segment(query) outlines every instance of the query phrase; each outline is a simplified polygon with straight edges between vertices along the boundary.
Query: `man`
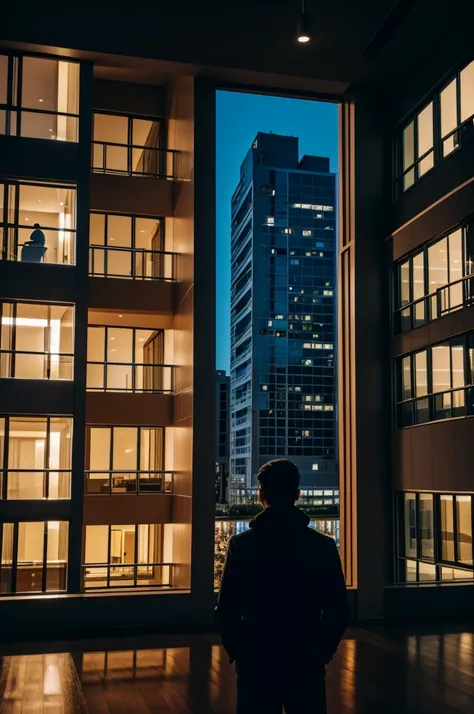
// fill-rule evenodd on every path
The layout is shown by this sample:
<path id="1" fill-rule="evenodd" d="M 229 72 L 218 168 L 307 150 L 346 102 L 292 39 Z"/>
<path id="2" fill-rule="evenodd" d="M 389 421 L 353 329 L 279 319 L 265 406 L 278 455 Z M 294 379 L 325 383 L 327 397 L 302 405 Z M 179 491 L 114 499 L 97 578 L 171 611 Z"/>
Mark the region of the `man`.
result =
<path id="1" fill-rule="evenodd" d="M 43 260 L 46 252 L 45 241 L 45 237 L 44 233 L 41 229 L 40 224 L 35 223 L 33 227 L 34 229 L 31 234 L 29 240 L 23 244 L 21 255 L 21 262 L 31 262 L 38 263 Z"/>
<path id="2" fill-rule="evenodd" d="M 265 509 L 250 522 L 250 528 L 230 540 L 216 611 L 224 646 L 232 661 L 236 661 L 237 683 L 237 714 L 281 714 L 284 705 L 286 714 L 325 714 L 325 667 L 333 657 L 345 629 L 348 615 L 345 584 L 338 552 L 333 539 L 308 527 L 310 519 L 294 505 L 299 498 L 299 471 L 294 463 L 281 459 L 268 462 L 258 471 L 259 499 Z"/>

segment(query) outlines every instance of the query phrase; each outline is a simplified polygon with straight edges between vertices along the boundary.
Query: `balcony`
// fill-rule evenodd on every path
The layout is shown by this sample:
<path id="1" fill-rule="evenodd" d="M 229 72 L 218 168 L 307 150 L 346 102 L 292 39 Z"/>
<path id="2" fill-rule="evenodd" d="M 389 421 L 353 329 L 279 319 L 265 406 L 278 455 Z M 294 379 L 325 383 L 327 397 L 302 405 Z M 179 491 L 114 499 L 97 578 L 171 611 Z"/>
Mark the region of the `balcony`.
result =
<path id="1" fill-rule="evenodd" d="M 175 150 L 162 149 L 150 146 L 132 144 L 126 145 L 109 141 L 93 141 L 92 160 L 92 172 L 97 173 L 160 178 L 172 181 L 178 180 L 178 159 L 179 153 Z"/>
<path id="2" fill-rule="evenodd" d="M 101 362 L 89 361 L 87 365 L 87 391 L 143 393 L 169 394 L 174 392 L 174 366 L 170 365 L 150 364 L 130 364 L 118 362 Z"/>
<path id="3" fill-rule="evenodd" d="M 84 586 L 86 590 L 120 587 L 173 587 L 173 576 L 174 563 L 135 563 L 123 564 L 89 564 L 83 567 L 84 579 Z"/>
<path id="4" fill-rule="evenodd" d="M 96 277 L 118 278 L 136 280 L 149 280 L 174 281 L 176 272 L 175 266 L 176 254 L 169 252 L 140 249 L 132 249 L 121 247 L 99 246 L 91 245 L 89 251 L 89 276 Z"/>
<path id="5" fill-rule="evenodd" d="M 85 493 L 97 495 L 134 494 L 171 494 L 173 491 L 173 471 L 112 471 L 105 473 L 102 471 L 87 471 L 85 482 Z"/>

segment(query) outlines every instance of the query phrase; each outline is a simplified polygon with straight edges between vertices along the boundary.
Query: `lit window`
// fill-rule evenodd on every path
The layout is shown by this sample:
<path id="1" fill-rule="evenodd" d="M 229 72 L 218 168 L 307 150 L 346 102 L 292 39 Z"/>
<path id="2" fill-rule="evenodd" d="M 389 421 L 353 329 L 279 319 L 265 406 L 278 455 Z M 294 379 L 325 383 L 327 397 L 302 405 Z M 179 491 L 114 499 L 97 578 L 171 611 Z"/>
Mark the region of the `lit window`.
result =
<path id="1" fill-rule="evenodd" d="M 264 384 L 264 386 L 263 384 L 261 388 L 262 390 L 263 391 L 268 391 L 268 385 Z"/>
<path id="2" fill-rule="evenodd" d="M 273 322 L 272 320 L 268 320 L 268 327 L 272 327 L 273 326 Z"/>
<path id="3" fill-rule="evenodd" d="M 332 206 L 322 205 L 302 203 L 292 203 L 292 207 L 306 210 L 325 211 L 332 212 L 335 208 Z"/>
<path id="4" fill-rule="evenodd" d="M 312 366 L 313 362 L 311 359 L 305 359 L 307 360 L 303 360 L 303 364 L 306 366 Z"/>
<path id="5" fill-rule="evenodd" d="M 92 167 L 94 172 L 112 174 L 151 176 L 161 176 L 171 179 L 176 179 L 175 169 L 169 161 L 167 166 L 162 165 L 160 151 L 164 148 L 160 145 L 161 131 L 161 123 L 157 120 L 136 118 L 126 115 L 95 113 L 93 117 L 93 146 Z"/>
<path id="6" fill-rule="evenodd" d="M 326 343 L 323 345 L 323 349 L 333 349 L 333 344 L 331 343 Z"/>
<path id="7" fill-rule="evenodd" d="M 304 343 L 303 346 L 304 349 L 310 349 L 312 348 L 312 344 L 310 343 Z"/>
<path id="8" fill-rule="evenodd" d="M 312 235 L 312 231 L 310 230 L 303 230 L 302 233 L 302 235 L 306 237 L 310 237 Z"/>
<path id="9" fill-rule="evenodd" d="M 274 225 L 275 221 L 274 217 L 270 216 L 266 219 L 267 226 L 268 225 Z"/>
<path id="10" fill-rule="evenodd" d="M 253 149 L 257 149 L 258 147 L 258 140 L 255 140 L 253 143 Z"/>
<path id="11" fill-rule="evenodd" d="M 319 469 L 319 464 L 317 463 L 313 463 L 312 466 L 312 470 L 314 471 L 318 471 Z"/>
<path id="12" fill-rule="evenodd" d="M 295 386 L 295 392 L 301 392 L 301 387 L 299 386 Z"/>
<path id="13" fill-rule="evenodd" d="M 325 411 L 333 411 L 334 408 L 333 405 L 325 405 L 324 408 Z"/>
<path id="14" fill-rule="evenodd" d="M 292 234 L 292 232 L 293 232 L 291 228 L 285 228 L 284 230 L 283 228 L 283 233 L 286 234 Z"/>
<path id="15" fill-rule="evenodd" d="M 315 411 L 323 411 L 323 406 L 321 405 L 312 405 L 312 410 Z"/>
<path id="16" fill-rule="evenodd" d="M 333 290 L 324 290 L 323 293 L 324 296 L 333 296 Z"/>
<path id="17" fill-rule="evenodd" d="M 312 315 L 305 315 L 304 317 L 305 321 L 310 321 L 312 319 L 311 316 Z"/>

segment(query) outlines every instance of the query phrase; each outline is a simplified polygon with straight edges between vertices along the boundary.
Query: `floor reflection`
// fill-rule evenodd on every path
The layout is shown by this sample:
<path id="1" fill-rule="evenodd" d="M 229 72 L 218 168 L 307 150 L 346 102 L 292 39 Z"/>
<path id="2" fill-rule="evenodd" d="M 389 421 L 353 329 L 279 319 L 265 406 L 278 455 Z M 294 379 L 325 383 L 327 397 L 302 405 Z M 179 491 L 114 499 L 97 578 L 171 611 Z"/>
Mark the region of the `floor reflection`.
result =
<path id="1" fill-rule="evenodd" d="M 0 645 L 0 682 L 0 714 L 125 714 L 232 714 L 235 706 L 235 674 L 215 635 L 167 636 L 150 636 L 43 644 L 43 651 L 57 646 L 57 654 L 41 653 L 42 644 Z M 327 673 L 328 714 L 455 714 L 471 714 L 474 709 L 474 635 L 472 631 L 442 631 L 424 628 L 418 632 L 408 632 L 395 628 L 355 629 L 349 631 Z"/>

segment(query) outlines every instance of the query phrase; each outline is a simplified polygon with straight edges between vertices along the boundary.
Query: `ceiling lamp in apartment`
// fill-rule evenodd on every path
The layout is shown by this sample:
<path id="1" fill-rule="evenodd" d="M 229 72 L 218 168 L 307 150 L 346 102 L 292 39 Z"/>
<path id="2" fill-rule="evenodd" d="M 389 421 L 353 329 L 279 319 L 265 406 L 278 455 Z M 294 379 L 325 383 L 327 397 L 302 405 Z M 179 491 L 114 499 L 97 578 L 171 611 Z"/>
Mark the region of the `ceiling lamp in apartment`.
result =
<path id="1" fill-rule="evenodd" d="M 302 4 L 301 11 L 298 23 L 297 32 L 297 39 L 298 43 L 304 44 L 310 42 L 311 38 L 310 31 L 310 27 L 309 16 L 305 10 L 305 0 L 302 0 Z"/>

